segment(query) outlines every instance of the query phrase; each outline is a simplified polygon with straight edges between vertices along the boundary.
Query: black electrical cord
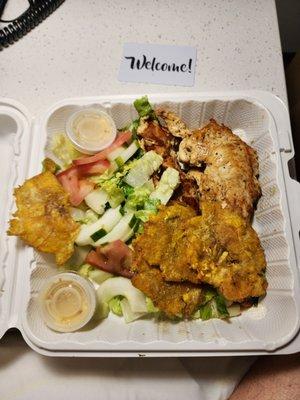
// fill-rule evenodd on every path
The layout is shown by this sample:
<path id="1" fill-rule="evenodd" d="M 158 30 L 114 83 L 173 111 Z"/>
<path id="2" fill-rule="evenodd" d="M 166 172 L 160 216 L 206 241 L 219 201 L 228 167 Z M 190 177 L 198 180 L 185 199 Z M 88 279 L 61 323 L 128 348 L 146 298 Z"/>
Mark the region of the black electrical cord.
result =
<path id="1" fill-rule="evenodd" d="M 40 23 L 60 6 L 65 0 L 29 0 L 29 8 L 23 12 L 20 16 L 12 20 L 4 20 L 0 19 L 0 22 L 5 23 L 9 24 L 1 29 L 0 30 L 0 51 L 5 47 L 7 47 L 17 41 L 32 29 Z M 0 17 L 4 10 L 7 0 L 3 0 L 0 4 Z"/>

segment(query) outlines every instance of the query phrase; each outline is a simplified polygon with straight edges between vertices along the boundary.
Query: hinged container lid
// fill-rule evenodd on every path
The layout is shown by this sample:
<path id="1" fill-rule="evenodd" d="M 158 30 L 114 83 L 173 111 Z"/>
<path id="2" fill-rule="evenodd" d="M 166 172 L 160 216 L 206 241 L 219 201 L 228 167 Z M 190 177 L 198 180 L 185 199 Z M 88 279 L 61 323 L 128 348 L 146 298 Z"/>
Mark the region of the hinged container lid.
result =
<path id="1" fill-rule="evenodd" d="M 30 131 L 32 122 L 30 115 L 24 106 L 15 101 L 1 98 L 0 101 L 0 152 L 1 156 L 0 163 L 0 180 L 1 184 L 0 197 L 0 238 L 1 236 L 0 246 L 0 339 L 6 330 L 12 327 L 16 327 L 19 315 L 18 310 L 19 310 L 18 303 L 22 294 L 22 288 L 18 287 L 17 275 L 23 271 L 19 268 L 22 264 L 22 250 L 17 239 L 6 235 L 11 210 L 14 209 L 13 202 L 13 188 L 23 183 L 27 175 L 30 155 L 30 148 L 31 142 Z"/>

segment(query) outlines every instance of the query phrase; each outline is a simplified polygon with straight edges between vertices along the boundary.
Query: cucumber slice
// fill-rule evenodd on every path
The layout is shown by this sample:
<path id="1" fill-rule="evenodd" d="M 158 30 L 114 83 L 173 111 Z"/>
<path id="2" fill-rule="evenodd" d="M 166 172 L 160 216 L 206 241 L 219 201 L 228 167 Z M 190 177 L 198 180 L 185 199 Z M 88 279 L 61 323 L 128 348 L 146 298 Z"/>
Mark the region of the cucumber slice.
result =
<path id="1" fill-rule="evenodd" d="M 105 210 L 105 206 L 108 200 L 108 196 L 106 192 L 100 188 L 94 190 L 85 197 L 85 202 L 89 208 L 90 208 L 98 214 L 101 215 L 103 214 Z"/>
<path id="2" fill-rule="evenodd" d="M 120 188 L 119 192 L 116 191 L 113 196 L 109 197 L 108 201 L 110 206 L 113 208 L 115 208 L 117 207 L 125 200 L 124 195 L 122 190 Z"/>
<path id="3" fill-rule="evenodd" d="M 109 278 L 113 277 L 113 275 L 107 272 L 103 271 L 99 269 L 93 269 L 89 272 L 88 276 L 91 280 L 98 284 L 100 284 L 102 283 Z"/>
<path id="4" fill-rule="evenodd" d="M 140 290 L 134 287 L 129 279 L 122 277 L 113 277 L 115 278 L 108 279 L 100 285 L 97 291 L 98 302 L 101 304 L 106 304 L 114 297 L 119 295 L 125 297 L 128 301 L 132 312 L 137 313 L 147 313 L 146 297 Z"/>
<path id="5" fill-rule="evenodd" d="M 82 210 L 78 208 L 72 207 L 71 206 L 70 211 L 71 217 L 76 221 L 78 222 L 79 221 L 83 220 L 85 217 L 85 212 Z"/>
<path id="6" fill-rule="evenodd" d="M 135 140 L 125 149 L 123 147 L 123 151 L 115 157 L 112 163 L 112 165 L 111 167 L 113 171 L 115 171 L 121 168 L 135 153 L 139 148 L 140 147 L 138 142 L 139 141 Z"/>
<path id="7" fill-rule="evenodd" d="M 108 234 L 104 236 L 94 243 L 94 246 L 97 246 L 112 242 L 118 240 L 122 240 L 122 238 L 127 236 L 128 234 L 132 229 L 129 225 L 131 221 L 135 217 L 133 213 L 126 213 L 119 221 Z"/>
<path id="8" fill-rule="evenodd" d="M 93 234 L 101 229 L 103 229 L 109 233 L 117 223 L 121 220 L 122 216 L 120 213 L 120 207 L 115 208 L 107 210 L 103 216 L 95 222 L 91 224 L 82 226 L 78 236 L 75 241 L 77 245 L 82 246 L 90 244 L 94 245 L 95 243 L 91 237 Z"/>
<path id="9" fill-rule="evenodd" d="M 108 155 L 107 157 L 109 161 L 112 161 L 116 159 L 116 158 L 122 154 L 125 149 L 125 147 L 121 146 L 119 147 L 114 150 L 109 154 Z"/>
<path id="10" fill-rule="evenodd" d="M 118 159 L 122 160 L 123 164 L 127 162 L 135 153 L 139 148 L 140 147 L 138 142 L 139 141 L 135 140 L 119 155 Z"/>
<path id="11" fill-rule="evenodd" d="M 102 228 L 100 229 L 93 234 L 91 235 L 91 239 L 95 242 L 104 236 L 107 235 L 108 232 L 104 229 Z"/>
<path id="12" fill-rule="evenodd" d="M 121 239 L 123 241 L 126 243 L 137 231 L 139 227 L 140 221 L 136 216 L 133 216 L 129 224 L 129 228 Z"/>

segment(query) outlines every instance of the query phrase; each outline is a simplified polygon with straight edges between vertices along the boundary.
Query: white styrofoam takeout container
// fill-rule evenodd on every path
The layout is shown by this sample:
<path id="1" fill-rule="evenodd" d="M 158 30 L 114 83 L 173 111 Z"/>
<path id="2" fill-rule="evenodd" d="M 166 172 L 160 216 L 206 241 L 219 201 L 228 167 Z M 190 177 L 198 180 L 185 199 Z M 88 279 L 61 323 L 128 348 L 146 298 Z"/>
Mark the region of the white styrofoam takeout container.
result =
<path id="1" fill-rule="evenodd" d="M 268 265 L 267 272 L 269 286 L 267 295 L 258 306 L 227 322 L 221 320 L 172 322 L 143 319 L 126 325 L 122 318 L 111 315 L 96 326 L 73 333 L 58 333 L 50 330 L 40 319 L 37 304 L 37 295 L 45 277 L 55 274 L 56 268 L 51 256 L 37 253 L 31 248 L 22 244 L 18 238 L 6 236 L 8 221 L 14 209 L 13 188 L 23 183 L 25 179 L 40 172 L 43 159 L 47 142 L 53 133 L 64 130 L 65 122 L 69 115 L 81 106 L 96 106 L 107 111 L 114 119 L 119 129 L 136 116 L 132 103 L 139 95 L 121 96 L 106 96 L 66 99 L 54 105 L 43 115 L 33 118 L 23 105 L 8 99 L 0 99 L 0 145 L 1 157 L 0 180 L 1 184 L 0 199 L 2 206 L 0 210 L 0 338 L 11 327 L 19 328 L 27 344 L 40 353 L 55 356 L 99 356 L 103 357 L 130 356 L 205 356 L 294 353 L 300 350 L 299 319 L 299 276 L 300 254 L 299 237 L 300 215 L 299 207 L 300 185 L 289 176 L 289 161 L 294 155 L 288 111 L 282 101 L 267 92 L 253 91 L 247 92 L 150 95 L 149 99 L 154 105 L 162 104 L 178 113 L 192 129 L 201 125 L 213 118 L 229 127 L 257 150 L 260 164 L 260 178 L 263 194 L 255 213 L 254 224 L 265 250 Z"/>

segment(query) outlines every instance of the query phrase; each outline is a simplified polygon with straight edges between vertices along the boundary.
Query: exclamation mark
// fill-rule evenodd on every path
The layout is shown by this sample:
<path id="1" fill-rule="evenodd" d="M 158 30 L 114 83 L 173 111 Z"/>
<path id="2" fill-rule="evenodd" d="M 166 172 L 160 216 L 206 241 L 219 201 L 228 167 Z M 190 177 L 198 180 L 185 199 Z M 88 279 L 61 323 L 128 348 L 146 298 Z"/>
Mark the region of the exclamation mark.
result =
<path id="1" fill-rule="evenodd" d="M 192 65 L 192 59 L 189 59 L 189 73 L 193 72 L 192 71 L 191 69 Z"/>

